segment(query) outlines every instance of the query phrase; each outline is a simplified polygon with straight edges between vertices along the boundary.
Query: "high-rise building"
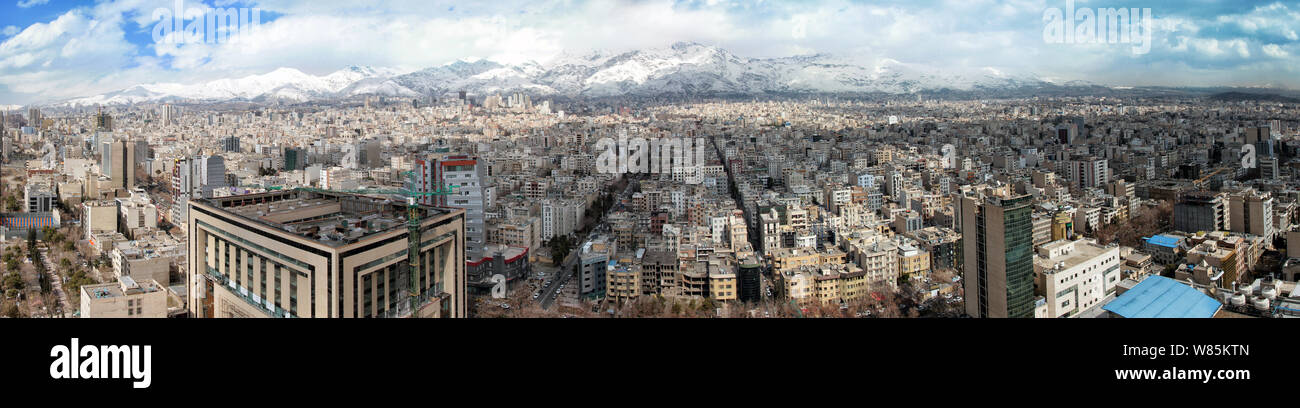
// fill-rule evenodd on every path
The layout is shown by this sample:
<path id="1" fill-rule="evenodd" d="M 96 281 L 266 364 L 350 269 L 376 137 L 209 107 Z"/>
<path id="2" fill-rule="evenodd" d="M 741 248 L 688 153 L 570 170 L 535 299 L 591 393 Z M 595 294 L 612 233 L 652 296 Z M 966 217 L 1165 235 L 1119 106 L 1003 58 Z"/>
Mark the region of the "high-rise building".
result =
<path id="1" fill-rule="evenodd" d="M 421 206 L 414 211 L 421 217 L 415 288 L 411 284 L 406 202 L 349 194 L 291 190 L 191 201 L 188 223 L 188 308 L 192 317 L 288 317 L 323 318 L 386 317 L 466 317 L 468 308 L 464 248 L 463 210 Z"/>
<path id="2" fill-rule="evenodd" d="M 96 131 L 111 132 L 113 131 L 113 119 L 111 115 L 102 112 L 102 107 L 95 117 L 95 125 Z"/>
<path id="3" fill-rule="evenodd" d="M 211 198 L 215 190 L 227 187 L 225 175 L 226 170 L 223 156 L 197 156 L 192 158 L 176 160 L 173 170 L 173 177 L 172 184 L 174 193 L 178 195 L 187 194 L 192 197 L 199 198 Z"/>
<path id="4" fill-rule="evenodd" d="M 136 150 L 134 144 L 124 140 L 121 140 L 111 143 L 109 153 L 111 158 L 106 160 L 109 164 L 107 175 L 112 179 L 113 186 L 121 188 L 132 189 L 136 186 L 136 174 L 135 170 L 136 156 Z"/>
<path id="5" fill-rule="evenodd" d="M 284 171 L 290 171 L 297 170 L 306 168 L 306 150 L 301 148 L 285 148 L 283 158 L 284 156 Z"/>
<path id="6" fill-rule="evenodd" d="M 241 148 L 240 139 L 238 136 L 230 136 L 222 139 L 222 146 L 224 152 L 230 152 L 234 153 L 241 152 Z"/>
<path id="7" fill-rule="evenodd" d="M 1228 210 L 1221 193 L 1206 191 L 1195 191 L 1182 194 L 1174 208 L 1173 221 L 1173 226 L 1175 230 L 1193 233 L 1202 232 L 1224 231 L 1229 229 L 1232 224 Z"/>
<path id="8" fill-rule="evenodd" d="M 165 104 L 161 110 L 161 121 L 163 126 L 169 126 L 176 125 L 178 122 L 180 114 L 179 109 L 169 104 Z"/>
<path id="9" fill-rule="evenodd" d="M 423 196 L 421 199 L 423 204 L 464 209 L 466 222 L 466 243 L 467 259 L 478 262 L 484 255 L 482 251 L 486 241 L 485 209 L 492 205 L 493 191 L 486 173 L 487 164 L 468 156 L 452 155 L 440 159 L 430 158 L 416 161 L 417 172 L 414 190 L 426 192 L 458 185 L 450 195 Z"/>
<path id="10" fill-rule="evenodd" d="M 28 122 L 28 126 L 38 129 L 40 129 L 43 122 L 43 117 L 39 108 L 33 108 L 35 107 L 29 109 Z"/>
<path id="11" fill-rule="evenodd" d="M 1095 157 L 1084 158 L 1072 160 L 1067 162 L 1067 169 L 1066 173 L 1074 185 L 1079 188 L 1092 188 L 1101 187 L 1108 183 L 1109 179 L 1108 174 L 1109 173 L 1107 160 Z"/>
<path id="12" fill-rule="evenodd" d="M 1015 318 L 1033 318 L 1035 309 L 1032 231 L 1032 195 L 982 197 L 962 195 L 956 198 L 964 261 L 962 266 L 966 301 L 966 313 L 972 317 Z"/>
<path id="13" fill-rule="evenodd" d="M 1256 235 L 1264 237 L 1266 242 L 1272 242 L 1274 235 L 1273 199 L 1268 192 L 1258 192 L 1250 189 L 1236 193 L 1229 194 L 1227 200 L 1227 208 L 1230 231 Z"/>
<path id="14" fill-rule="evenodd" d="M 385 166 L 381 158 L 381 149 L 382 145 L 380 141 L 375 139 L 369 139 L 361 142 L 358 148 L 357 153 L 359 157 L 360 164 L 364 167 L 371 168 L 377 168 Z"/>

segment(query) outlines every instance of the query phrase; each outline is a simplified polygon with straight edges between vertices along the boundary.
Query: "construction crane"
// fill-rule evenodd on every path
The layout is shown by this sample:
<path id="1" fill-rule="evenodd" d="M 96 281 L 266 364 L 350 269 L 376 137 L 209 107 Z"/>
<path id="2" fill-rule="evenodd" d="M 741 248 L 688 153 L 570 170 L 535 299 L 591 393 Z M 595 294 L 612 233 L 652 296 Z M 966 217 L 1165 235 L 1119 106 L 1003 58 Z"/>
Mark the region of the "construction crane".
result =
<path id="1" fill-rule="evenodd" d="M 1231 169 L 1227 167 L 1220 167 L 1211 172 L 1203 177 L 1194 181 L 1193 185 L 1198 188 L 1202 187 L 1205 183 L 1215 176 Z"/>
<path id="2" fill-rule="evenodd" d="M 423 275 L 419 261 L 420 246 L 421 242 L 420 233 L 420 227 L 423 220 L 421 216 L 417 198 L 429 196 L 444 196 L 454 194 L 455 189 L 461 187 L 460 185 L 441 186 L 431 191 L 417 191 L 414 187 L 414 172 L 408 171 L 402 173 L 409 178 L 407 188 L 397 189 L 376 189 L 342 190 L 311 188 L 299 188 L 299 190 L 311 192 L 342 193 L 368 195 L 393 195 L 405 197 L 407 202 L 408 254 L 409 269 L 408 278 L 408 292 L 412 318 L 417 317 L 419 304 L 418 293 L 418 277 Z"/>

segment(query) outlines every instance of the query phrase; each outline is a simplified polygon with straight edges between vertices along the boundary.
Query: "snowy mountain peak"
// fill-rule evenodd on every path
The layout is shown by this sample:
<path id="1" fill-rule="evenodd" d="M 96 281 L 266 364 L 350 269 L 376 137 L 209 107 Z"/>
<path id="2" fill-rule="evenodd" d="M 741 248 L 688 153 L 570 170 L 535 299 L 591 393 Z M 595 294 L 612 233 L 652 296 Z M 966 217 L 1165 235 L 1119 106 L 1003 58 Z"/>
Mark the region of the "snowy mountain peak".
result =
<path id="1" fill-rule="evenodd" d="M 776 93 L 913 93 L 926 90 L 963 90 L 1016 88 L 1051 84 L 1032 75 L 1012 73 L 996 67 L 946 67 L 942 69 L 884 58 L 866 64 L 836 55 L 816 54 L 777 58 L 742 58 L 718 47 L 694 42 L 677 42 L 666 47 L 614 52 L 596 50 L 580 53 L 564 52 L 542 64 L 531 61 L 509 64 L 476 58 L 467 58 L 409 73 L 363 65 L 353 65 L 323 76 L 314 76 L 292 68 L 280 68 L 264 74 L 192 84 L 146 84 L 96 96 L 69 101 L 65 105 L 125 104 L 169 100 L 208 102 L 239 100 L 277 99 L 303 102 L 373 94 L 409 97 L 454 95 L 461 90 L 476 95 L 524 92 L 539 96 L 592 97 L 667 95 L 754 95 Z"/>

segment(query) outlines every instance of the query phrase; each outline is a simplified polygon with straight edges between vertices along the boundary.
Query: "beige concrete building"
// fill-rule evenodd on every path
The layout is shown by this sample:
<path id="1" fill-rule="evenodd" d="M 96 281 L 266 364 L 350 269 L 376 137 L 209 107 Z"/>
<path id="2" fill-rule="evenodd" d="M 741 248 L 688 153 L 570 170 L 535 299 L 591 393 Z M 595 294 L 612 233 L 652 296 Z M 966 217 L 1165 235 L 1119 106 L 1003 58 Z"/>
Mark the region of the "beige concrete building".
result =
<path id="1" fill-rule="evenodd" d="M 1268 192 L 1258 192 L 1251 189 L 1227 195 L 1227 207 L 1230 231 L 1256 235 L 1264 237 L 1270 243 L 1274 237 L 1273 199 Z"/>
<path id="2" fill-rule="evenodd" d="M 155 281 L 165 286 L 170 285 L 170 267 L 172 258 L 162 256 L 151 251 L 128 247 L 126 248 L 114 248 L 111 253 L 112 264 L 115 275 L 119 278 L 124 277 L 131 277 L 140 282 Z"/>
<path id="3" fill-rule="evenodd" d="M 405 203 L 383 198 L 299 189 L 192 201 L 189 213 L 188 300 L 191 317 L 212 317 L 465 317 L 467 308 L 463 210 L 421 206 L 420 270 L 415 293 L 418 305 L 411 311 L 408 289 L 408 239 Z"/>
<path id="4" fill-rule="evenodd" d="M 109 232 L 118 232 L 118 209 L 116 201 L 109 201 L 108 200 L 87 202 L 82 204 L 83 214 L 82 221 L 87 239 L 96 233 Z"/>
<path id="5" fill-rule="evenodd" d="M 929 276 L 931 269 L 931 255 L 929 252 L 919 248 L 911 243 L 905 243 L 899 246 L 899 251 L 898 260 L 900 276 L 909 279 L 921 279 Z"/>
<path id="6" fill-rule="evenodd" d="M 155 281 L 151 280 L 137 282 L 129 276 L 124 276 L 117 282 L 82 286 L 80 297 L 81 301 L 80 316 L 84 318 L 166 318 L 168 314 L 167 300 L 168 296 L 166 288 Z"/>

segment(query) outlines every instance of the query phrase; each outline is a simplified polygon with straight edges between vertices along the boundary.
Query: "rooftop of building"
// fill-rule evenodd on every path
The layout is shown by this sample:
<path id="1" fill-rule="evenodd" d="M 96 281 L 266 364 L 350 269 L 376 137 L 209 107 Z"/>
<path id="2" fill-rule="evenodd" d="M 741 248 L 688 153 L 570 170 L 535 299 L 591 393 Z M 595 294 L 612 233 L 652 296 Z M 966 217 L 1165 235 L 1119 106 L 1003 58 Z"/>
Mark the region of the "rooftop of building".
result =
<path id="1" fill-rule="evenodd" d="M 1169 248 L 1177 248 L 1183 239 L 1182 237 L 1167 235 L 1162 234 L 1147 238 L 1145 238 L 1145 242 L 1149 244 Z"/>
<path id="2" fill-rule="evenodd" d="M 1046 243 L 1040 246 L 1034 258 L 1034 263 L 1043 269 L 1044 273 L 1049 274 L 1065 270 L 1093 259 L 1116 247 L 1101 246 L 1090 240 L 1080 240 L 1072 241 L 1063 239 Z M 1049 257 L 1043 256 L 1044 252 L 1052 255 Z"/>
<path id="3" fill-rule="evenodd" d="M 132 294 L 151 293 L 165 289 L 155 281 L 151 279 L 146 282 L 138 282 L 133 278 L 129 276 L 121 276 L 118 282 L 82 286 L 83 296 L 90 296 L 91 299 L 108 299 Z"/>
<path id="4" fill-rule="evenodd" d="M 1103 309 L 1127 318 L 1209 318 L 1214 316 L 1222 306 L 1218 301 L 1196 289 L 1172 279 L 1159 276 L 1149 276 L 1129 290 L 1118 296 L 1112 301 L 1103 306 Z"/>
<path id="5" fill-rule="evenodd" d="M 406 227 L 407 205 L 404 199 L 316 190 L 296 189 L 207 199 L 202 200 L 205 204 L 244 219 L 304 237 L 314 239 L 323 244 L 336 247 L 357 242 L 366 238 Z M 421 205 L 422 218 L 441 216 L 455 211 L 450 209 Z"/>

